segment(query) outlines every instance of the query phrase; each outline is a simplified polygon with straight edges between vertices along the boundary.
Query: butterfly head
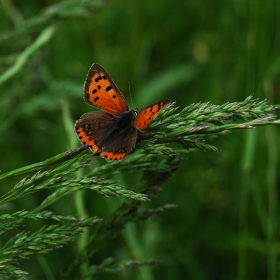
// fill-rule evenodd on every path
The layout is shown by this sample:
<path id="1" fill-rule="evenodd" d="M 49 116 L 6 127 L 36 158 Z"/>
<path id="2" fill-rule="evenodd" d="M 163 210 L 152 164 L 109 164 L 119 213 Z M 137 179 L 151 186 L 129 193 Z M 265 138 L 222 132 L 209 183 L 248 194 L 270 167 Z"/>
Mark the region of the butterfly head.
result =
<path id="1" fill-rule="evenodd" d="M 134 113 L 136 119 L 136 117 L 137 117 L 139 113 L 137 108 L 135 109 L 130 110 Z"/>

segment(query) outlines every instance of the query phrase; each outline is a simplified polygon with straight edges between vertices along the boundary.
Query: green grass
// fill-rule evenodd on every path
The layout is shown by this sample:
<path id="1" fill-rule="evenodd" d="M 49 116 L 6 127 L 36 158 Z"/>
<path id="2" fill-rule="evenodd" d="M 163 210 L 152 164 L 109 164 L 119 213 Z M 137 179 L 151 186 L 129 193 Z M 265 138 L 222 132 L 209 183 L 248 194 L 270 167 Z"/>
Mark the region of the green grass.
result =
<path id="1" fill-rule="evenodd" d="M 219 148 L 221 152 L 215 153 L 198 149 L 179 154 L 186 159 L 179 164 L 176 160 L 163 163 L 161 177 L 173 174 L 163 185 L 152 169 L 158 166 L 160 156 L 151 155 L 149 172 L 130 174 L 125 168 L 125 162 L 109 164 L 103 159 L 93 157 L 90 166 L 76 171 L 74 163 L 85 165 L 88 158 L 74 152 L 73 158 L 65 156 L 64 151 L 80 146 L 74 132 L 74 123 L 83 113 L 93 110 L 83 101 L 83 84 L 88 70 L 93 62 L 101 64 L 109 73 L 132 107 L 127 82 L 130 84 L 134 106 L 140 108 L 164 98 L 170 98 L 180 110 L 193 103 L 208 102 L 221 105 L 227 102 L 241 102 L 254 93 L 254 98 L 267 99 L 269 104 L 280 104 L 280 64 L 279 45 L 280 1 L 177 1 L 96 1 L 22 1 L 0 0 L 0 144 L 1 150 L 0 175 L 20 168 L 19 173 L 52 169 L 67 181 L 70 173 L 78 178 L 90 175 L 105 179 L 92 185 L 85 180 L 81 191 L 73 191 L 79 188 L 78 181 L 69 186 L 48 185 L 50 177 L 41 173 L 21 188 L 28 188 L 28 195 L 12 189 L 24 176 L 11 176 L 1 181 L 0 196 L 16 195 L 0 206 L 0 214 L 12 223 L 1 222 L 1 231 L 7 226 L 12 230 L 3 233 L 0 240 L 1 260 L 5 259 L 4 250 L 8 240 L 28 239 L 28 232 L 49 241 L 48 229 L 65 230 L 65 237 L 54 240 L 53 247 L 66 244 L 46 254 L 30 254 L 28 259 L 20 260 L 19 267 L 33 279 L 69 279 L 69 275 L 98 273 L 98 279 L 204 279 L 279 279 L 279 154 L 279 126 L 260 125 L 254 130 L 235 130 L 230 133 L 224 133 L 234 127 L 223 122 L 212 128 L 206 143 Z M 156 177 L 162 190 L 148 203 L 139 202 L 139 198 L 145 199 L 144 194 L 139 194 L 147 181 L 152 185 Z M 88 242 L 92 242 L 86 252 L 93 255 L 73 274 L 70 264 L 74 265 Z M 127 160 L 137 166 L 155 147 L 148 147 L 129 156 Z M 28 252 L 47 250 L 40 241 L 36 246 L 32 243 Z M 43 189 L 33 193 L 32 182 Z M 191 116 L 187 127 L 194 127 L 195 119 Z M 179 144 L 173 143 L 170 148 L 183 151 Z M 61 163 L 52 165 L 58 157 Z M 111 274 L 116 271 L 125 273 L 120 275 Z M 218 134 L 220 126 L 227 126 Z M 175 134 L 183 131 L 175 127 Z M 153 266 L 155 258 L 160 262 Z M 132 195 L 135 200 L 126 199 Z M 170 170 L 178 165 L 178 170 Z M 76 214 L 76 219 L 70 220 Z"/>

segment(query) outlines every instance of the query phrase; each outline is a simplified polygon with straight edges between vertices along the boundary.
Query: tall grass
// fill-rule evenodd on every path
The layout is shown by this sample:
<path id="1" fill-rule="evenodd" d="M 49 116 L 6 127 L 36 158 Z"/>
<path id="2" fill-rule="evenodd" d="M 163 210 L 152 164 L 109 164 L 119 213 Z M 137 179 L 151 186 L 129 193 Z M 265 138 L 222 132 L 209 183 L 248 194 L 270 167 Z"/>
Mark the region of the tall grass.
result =
<path id="1" fill-rule="evenodd" d="M 280 5 L 277 0 L 267 1 L 178 1 L 94 1 L 22 1 L 0 0 L 0 118 L 1 172 L 3 173 L 39 162 L 35 167 L 46 168 L 50 162 L 45 160 L 58 154 L 65 161 L 64 151 L 80 146 L 72 129 L 76 119 L 91 109 L 83 101 L 83 82 L 90 66 L 94 61 L 105 67 L 129 101 L 129 92 L 126 82 L 130 82 L 134 107 L 140 108 L 162 98 L 171 98 L 182 109 L 190 104 L 209 101 L 213 104 L 241 101 L 254 92 L 254 98 L 267 99 L 269 104 L 279 104 L 280 36 L 278 29 L 280 17 Z M 57 230 L 62 223 L 65 228 L 65 239 L 54 239 L 53 248 L 67 243 L 64 247 L 20 262 L 20 268 L 33 279 L 43 278 L 50 279 L 66 277 L 81 259 L 83 250 L 96 229 L 102 235 L 92 248 L 94 256 L 80 267 L 80 274 L 103 272 L 97 276 L 101 279 L 117 279 L 110 272 L 126 272 L 118 278 L 137 279 L 179 279 L 184 276 L 190 279 L 279 279 L 279 273 L 279 218 L 278 194 L 279 176 L 279 126 L 266 126 L 252 130 L 242 130 L 229 134 L 221 131 L 222 137 L 209 137 L 207 144 L 218 147 L 222 152 L 216 153 L 190 149 L 189 153 L 183 155 L 185 162 L 170 162 L 168 166 L 178 166 L 178 170 L 164 169 L 162 176 L 174 174 L 162 186 L 163 190 L 148 205 L 157 213 L 164 212 L 162 216 L 155 215 L 145 222 L 139 222 L 140 217 L 144 218 L 149 212 L 143 212 L 132 215 L 136 202 L 128 202 L 129 190 L 136 185 L 135 198 L 143 185 L 141 174 L 113 173 L 122 165 L 108 165 L 104 160 L 94 157 L 90 169 L 99 168 L 102 175 L 110 167 L 111 190 L 109 181 L 100 184 L 112 192 L 119 192 L 117 197 L 106 197 L 84 187 L 82 191 L 66 196 L 67 189 L 44 188 L 39 192 L 30 193 L 1 206 L 1 216 L 11 219 L 12 230 L 2 235 L 0 243 L 2 249 L 8 240 L 28 240 L 28 232 L 34 233 L 44 228 L 45 238 L 49 237 L 47 230 L 52 227 Z M 121 219 L 129 208 L 131 212 L 129 217 L 130 221 L 137 218 L 138 223 L 128 225 L 117 239 L 108 240 L 108 226 L 113 224 L 116 233 L 122 229 Z M 24 175 L 1 181 L 1 196 L 6 196 Z M 48 178 L 48 174 L 40 173 L 33 178 L 40 187 Z M 81 168 L 75 176 L 84 177 L 89 170 Z M 122 189 L 117 188 L 122 185 L 126 186 L 125 198 L 118 197 Z M 136 165 L 141 160 L 133 155 L 127 159 Z M 14 227 L 25 224 L 25 234 L 17 235 L 23 229 Z M 183 148 L 174 142 L 170 148 L 177 150 Z M 32 182 L 23 181 L 28 187 L 32 187 Z M 158 163 L 159 157 L 154 156 L 154 165 Z M 161 261 L 154 266 L 148 266 L 155 263 L 154 258 Z M 162 207 L 175 203 L 178 207 Z M 188 141 L 185 145 L 199 144 Z M 152 183 L 148 170 L 146 175 Z M 153 145 L 146 153 L 153 151 Z M 76 216 L 76 220 L 66 218 Z"/>

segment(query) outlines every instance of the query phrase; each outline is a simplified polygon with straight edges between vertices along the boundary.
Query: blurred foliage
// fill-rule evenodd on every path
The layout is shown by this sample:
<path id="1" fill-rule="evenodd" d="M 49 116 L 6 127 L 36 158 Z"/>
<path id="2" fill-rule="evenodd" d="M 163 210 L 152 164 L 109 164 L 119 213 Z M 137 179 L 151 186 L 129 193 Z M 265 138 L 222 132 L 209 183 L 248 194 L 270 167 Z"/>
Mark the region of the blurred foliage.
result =
<path id="1" fill-rule="evenodd" d="M 280 2 L 276 0 L 268 1 L 225 0 L 213 1 L 125 1 L 96 1 L 90 0 L 72 1 L 38 1 L 0 0 L 0 122 L 1 172 L 5 172 L 47 159 L 68 149 L 79 146 L 73 129 L 74 123 L 83 113 L 92 110 L 83 101 L 83 82 L 92 63 L 96 62 L 104 66 L 129 101 L 129 92 L 126 82 L 130 82 L 134 106 L 139 108 L 164 98 L 169 98 L 182 108 L 192 103 L 209 101 L 213 104 L 241 101 L 254 92 L 254 96 L 261 99 L 268 98 L 270 104 L 280 104 L 280 61 L 279 46 Z M 159 209 L 162 205 L 176 203 L 178 207 L 160 216 L 156 216 L 145 222 L 126 226 L 121 236 L 102 245 L 96 250 L 93 263 L 101 265 L 91 269 L 98 270 L 112 264 L 111 256 L 117 260 L 115 269 L 121 272 L 124 268 L 154 263 L 153 259 L 161 260 L 158 264 L 124 272 L 119 279 L 179 279 L 183 277 L 190 279 L 279 279 L 279 139 L 279 127 L 268 126 L 252 131 L 238 131 L 219 138 L 213 138 L 211 143 L 223 151 L 219 153 L 195 151 L 187 154 L 187 160 L 181 163 L 171 179 L 164 183 L 162 192 L 149 205 L 154 209 Z M 87 190 L 61 198 L 47 210 L 61 215 L 97 216 L 102 219 L 109 219 L 116 209 L 120 209 L 124 200 L 114 197 L 106 197 Z M 78 241 L 43 256 L 32 257 L 20 264 L 32 279 L 53 279 L 72 259 L 83 245 L 86 233 Z M 52 193 L 47 189 L 1 206 L 1 214 L 21 213 L 22 209 L 32 211 Z M 140 176 L 123 173 L 114 175 L 113 179 L 128 187 L 142 182 Z M 18 178 L 9 178 L 1 183 L 1 196 L 6 194 L 18 182 Z M 31 221 L 26 226 L 26 231 L 33 231 L 44 223 Z M 107 165 L 105 160 L 94 157 L 92 167 Z M 99 279 L 115 279 L 119 276 L 104 273 L 98 275 Z M 119 263 L 132 258 L 140 263 Z M 9 236 L 2 236 L 1 247 L 7 242 Z"/>

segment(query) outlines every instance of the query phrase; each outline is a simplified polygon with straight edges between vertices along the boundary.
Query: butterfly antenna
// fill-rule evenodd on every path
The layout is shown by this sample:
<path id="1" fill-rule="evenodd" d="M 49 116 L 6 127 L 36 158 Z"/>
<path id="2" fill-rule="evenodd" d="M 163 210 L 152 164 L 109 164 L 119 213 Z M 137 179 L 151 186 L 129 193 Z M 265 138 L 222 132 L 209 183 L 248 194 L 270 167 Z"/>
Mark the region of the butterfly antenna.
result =
<path id="1" fill-rule="evenodd" d="M 131 91 L 130 82 L 127 82 L 129 90 L 131 100 L 132 108 L 134 108 L 134 105 L 133 104 Z"/>

